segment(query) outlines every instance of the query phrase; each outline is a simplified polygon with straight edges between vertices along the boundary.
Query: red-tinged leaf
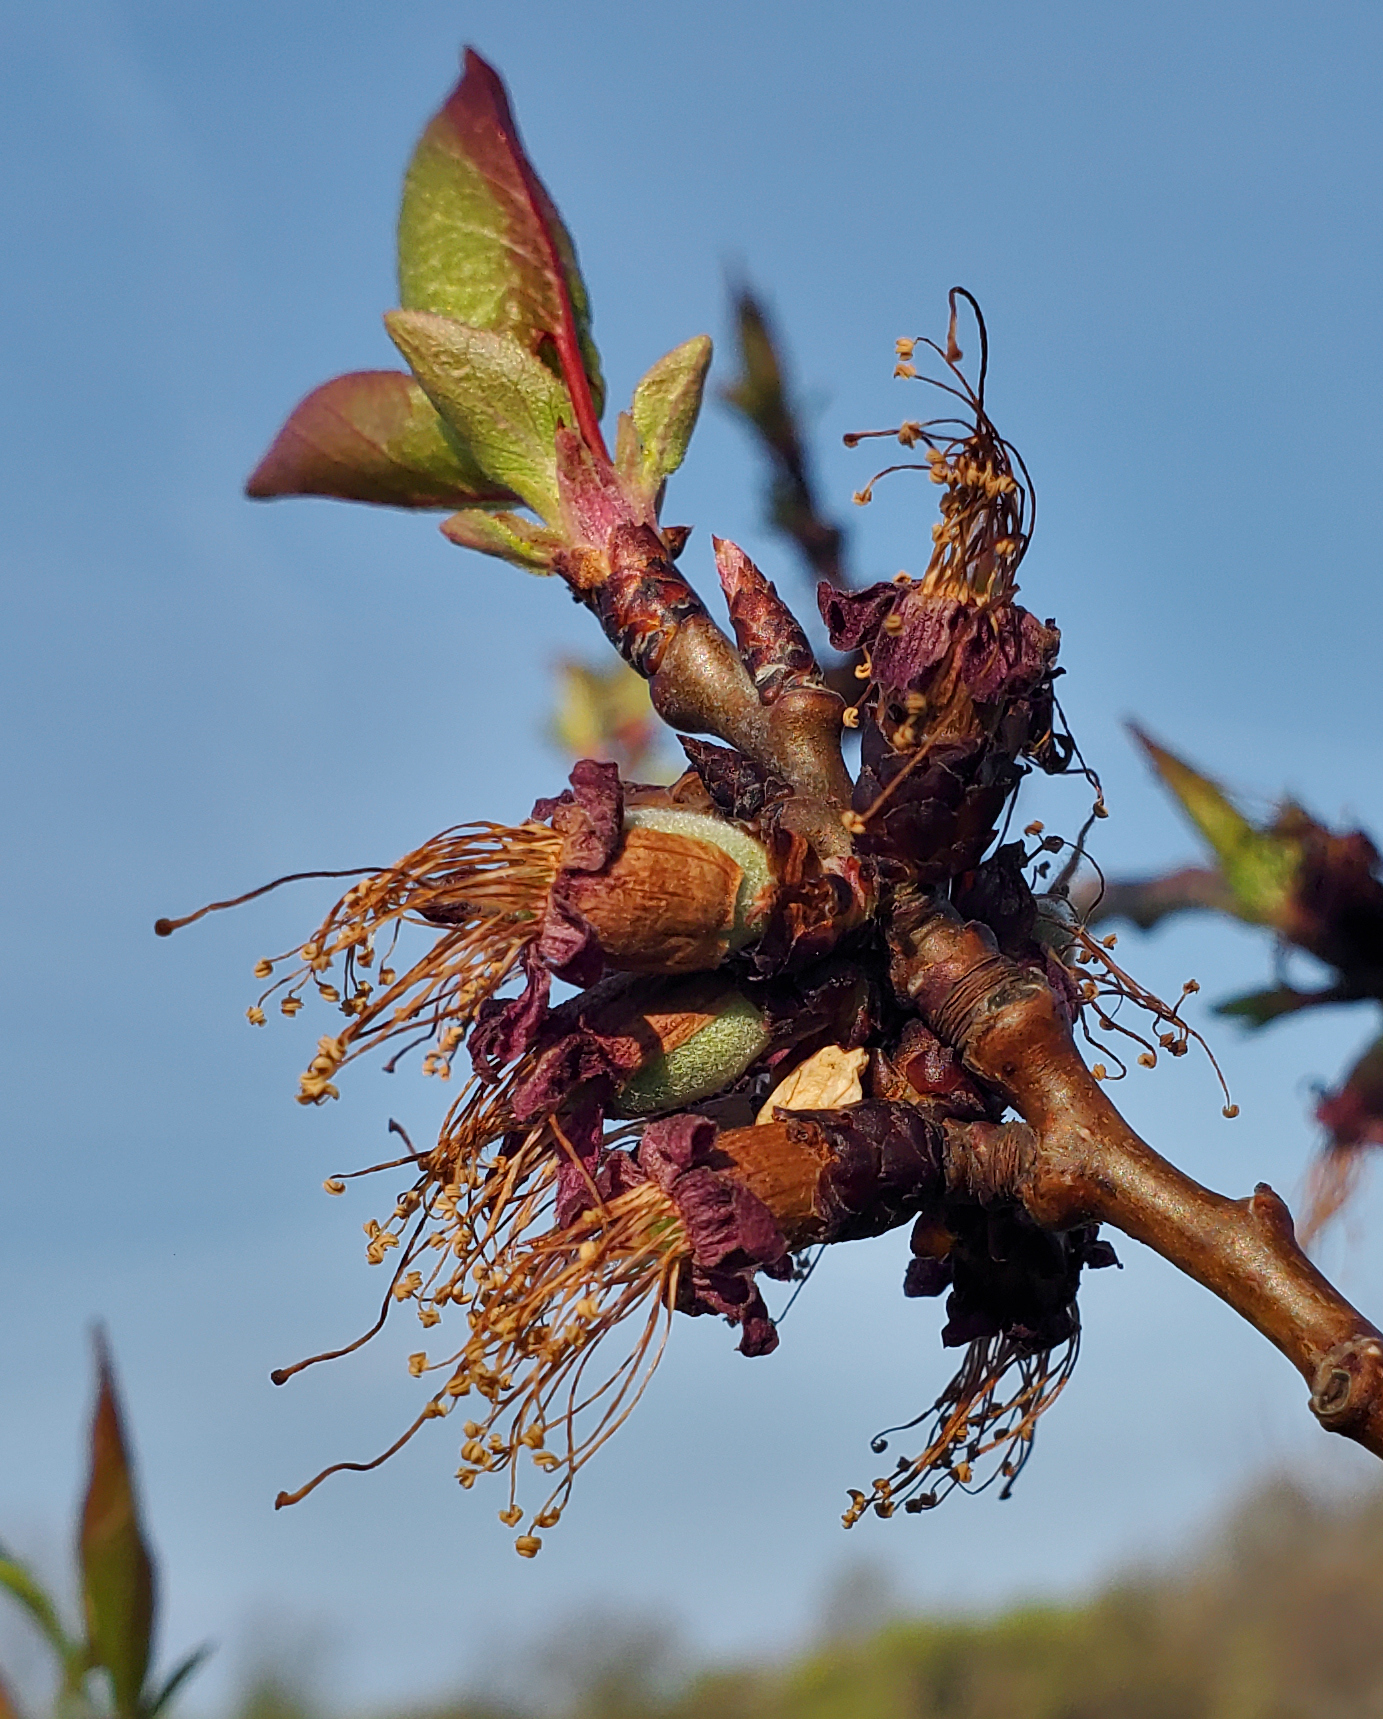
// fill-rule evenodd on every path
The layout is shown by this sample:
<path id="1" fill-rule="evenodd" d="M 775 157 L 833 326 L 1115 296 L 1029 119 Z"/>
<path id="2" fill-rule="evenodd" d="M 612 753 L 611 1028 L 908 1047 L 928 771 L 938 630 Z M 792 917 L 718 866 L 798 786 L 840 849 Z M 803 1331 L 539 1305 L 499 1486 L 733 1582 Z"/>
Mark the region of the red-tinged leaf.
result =
<path id="1" fill-rule="evenodd" d="M 461 81 L 424 132 L 408 169 L 399 221 L 399 272 L 403 308 L 435 312 L 474 327 L 512 336 L 532 352 L 553 361 L 571 393 L 576 423 L 592 446 L 603 451 L 598 422 L 604 391 L 597 352 L 591 338 L 589 302 L 570 236 L 524 150 L 501 79 L 487 63 L 468 48 Z"/>
<path id="2" fill-rule="evenodd" d="M 414 378 L 399 372 L 371 371 L 342 375 L 314 390 L 295 409 L 247 483 L 247 494 L 258 500 L 287 495 L 315 495 L 408 508 L 455 508 L 468 505 L 517 501 L 518 497 L 486 476 L 459 435 L 444 421 Z"/>
<path id="3" fill-rule="evenodd" d="M 90 1660 L 109 1673 L 115 1709 L 121 1719 L 133 1719 L 140 1711 L 140 1696 L 148 1667 L 155 1605 L 153 1563 L 143 1536 L 127 1446 L 105 1337 L 97 1335 L 98 1396 L 92 1424 L 90 1477 L 82 1515 L 79 1548 Z"/>
<path id="4" fill-rule="evenodd" d="M 557 482 L 561 504 L 561 524 L 567 542 L 605 551 L 612 531 L 619 524 L 657 524 L 651 498 L 646 491 L 631 492 L 608 462 L 594 455 L 581 437 L 565 427 L 557 432 L 555 440 Z"/>
<path id="5" fill-rule="evenodd" d="M 1367 1145 L 1383 1146 L 1383 1036 L 1372 1043 L 1349 1072 L 1340 1090 L 1321 1097 L 1317 1107 L 1317 1118 L 1329 1131 L 1330 1143 L 1337 1148 Z"/>
<path id="6" fill-rule="evenodd" d="M 1327 1138 L 1312 1167 L 1308 1184 L 1306 1209 L 1299 1231 L 1303 1246 L 1312 1241 L 1348 1201 L 1357 1188 L 1367 1149 L 1383 1147 L 1383 1036 L 1373 1042 L 1347 1075 L 1339 1090 L 1321 1095 L 1316 1108 L 1316 1119 L 1326 1130 Z"/>
<path id="7" fill-rule="evenodd" d="M 0 1719 L 21 1719 L 20 1710 L 2 1676 L 0 1676 Z"/>

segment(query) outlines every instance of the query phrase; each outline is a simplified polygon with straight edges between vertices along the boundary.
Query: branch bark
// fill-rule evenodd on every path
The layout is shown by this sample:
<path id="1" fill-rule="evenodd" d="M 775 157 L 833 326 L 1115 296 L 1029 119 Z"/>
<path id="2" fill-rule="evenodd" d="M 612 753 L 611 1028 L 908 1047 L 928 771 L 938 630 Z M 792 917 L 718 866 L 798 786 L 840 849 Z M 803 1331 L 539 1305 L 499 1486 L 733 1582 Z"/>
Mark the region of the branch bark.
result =
<path id="1" fill-rule="evenodd" d="M 803 835 L 821 857 L 849 854 L 851 843 L 838 814 L 849 805 L 852 786 L 841 752 L 843 702 L 838 693 L 803 679 L 786 686 L 769 702 L 762 698 L 736 647 L 718 626 L 668 556 L 658 535 L 647 527 L 616 526 L 610 537 L 607 574 L 587 584 L 580 564 L 561 568 L 577 597 L 595 611 L 611 641 L 650 684 L 651 699 L 660 717 L 675 730 L 717 736 L 795 789 L 795 800 L 785 807 L 780 821 Z"/>
<path id="2" fill-rule="evenodd" d="M 950 1169 L 984 1182 L 995 1196 L 1011 1195 L 1044 1227 L 1061 1231 L 1091 1220 L 1110 1224 L 1150 1247 L 1222 1299 L 1273 1343 L 1308 1381 L 1312 1411 L 1325 1429 L 1343 1434 L 1383 1457 L 1383 1336 L 1325 1278 L 1298 1247 L 1288 1207 L 1266 1183 L 1240 1201 L 1211 1192 L 1161 1157 L 1124 1120 L 1080 1057 L 1060 1002 L 1042 976 L 1000 954 L 988 928 L 963 921 L 947 904 L 919 898 L 896 909 L 891 934 L 893 986 L 939 1036 L 957 1048 L 972 1073 L 1001 1092 L 1028 1125 L 987 1163 Z"/>

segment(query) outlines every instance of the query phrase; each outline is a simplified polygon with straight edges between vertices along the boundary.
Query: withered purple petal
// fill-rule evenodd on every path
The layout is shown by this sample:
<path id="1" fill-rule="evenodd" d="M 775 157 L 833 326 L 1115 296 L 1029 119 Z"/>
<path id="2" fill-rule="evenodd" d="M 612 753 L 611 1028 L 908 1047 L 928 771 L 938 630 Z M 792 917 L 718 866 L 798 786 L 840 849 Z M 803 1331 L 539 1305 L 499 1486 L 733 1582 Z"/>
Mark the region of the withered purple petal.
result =
<path id="1" fill-rule="evenodd" d="M 645 1128 L 638 1152 L 639 1162 L 648 1174 L 666 1192 L 671 1193 L 678 1177 L 694 1165 L 704 1163 L 713 1151 L 718 1131 L 715 1123 L 707 1118 L 686 1113 L 654 1120 Z"/>
<path id="2" fill-rule="evenodd" d="M 467 1043 L 475 1071 L 486 1079 L 497 1079 L 501 1069 L 514 1061 L 535 1042 L 548 1010 L 550 974 L 531 946 L 523 952 L 522 964 L 526 977 L 525 989 L 518 997 L 504 1000 L 489 998 L 482 1004 Z"/>
<path id="3" fill-rule="evenodd" d="M 615 855 L 621 839 L 623 818 L 623 789 L 616 764 L 584 759 L 578 761 L 569 776 L 572 787 L 556 797 L 538 799 L 531 815 L 535 820 L 548 822 L 563 836 L 562 869 L 591 873 L 601 871 Z"/>

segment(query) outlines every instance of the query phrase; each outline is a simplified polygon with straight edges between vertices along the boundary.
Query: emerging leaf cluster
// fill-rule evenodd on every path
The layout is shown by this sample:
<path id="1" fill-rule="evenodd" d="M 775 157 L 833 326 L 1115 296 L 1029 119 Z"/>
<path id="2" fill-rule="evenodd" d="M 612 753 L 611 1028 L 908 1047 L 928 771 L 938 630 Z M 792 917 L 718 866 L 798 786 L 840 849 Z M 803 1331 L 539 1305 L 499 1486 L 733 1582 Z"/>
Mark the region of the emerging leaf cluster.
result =
<path id="1" fill-rule="evenodd" d="M 556 555 L 583 543 L 583 492 L 607 492 L 620 515 L 653 524 L 666 479 L 681 463 L 699 412 L 712 343 L 704 335 L 686 342 L 657 362 L 637 386 L 629 412 L 620 414 L 613 463 L 599 428 L 606 390 L 592 333 L 589 299 L 570 236 L 524 151 L 502 84 L 492 68 L 468 49 L 463 78 L 422 134 L 406 176 L 398 227 L 399 306 L 384 319 L 410 373 L 356 372 L 330 380 L 299 403 L 248 483 L 253 497 L 311 494 L 403 507 L 453 509 L 442 528 L 451 540 L 535 572 L 550 572 Z"/>

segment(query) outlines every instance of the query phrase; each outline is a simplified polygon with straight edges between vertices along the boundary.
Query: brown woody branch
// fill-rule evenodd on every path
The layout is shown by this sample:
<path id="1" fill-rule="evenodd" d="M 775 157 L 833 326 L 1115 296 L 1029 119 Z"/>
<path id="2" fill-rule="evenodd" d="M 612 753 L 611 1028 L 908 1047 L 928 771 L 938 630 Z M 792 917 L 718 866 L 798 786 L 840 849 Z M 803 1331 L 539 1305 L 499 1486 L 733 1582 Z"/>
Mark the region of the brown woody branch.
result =
<path id="1" fill-rule="evenodd" d="M 949 905 L 920 898 L 896 912 L 891 933 L 894 987 L 946 1041 L 957 1047 L 971 1071 L 1005 1095 L 1028 1127 L 1000 1132 L 989 1161 L 949 1165 L 952 1175 L 1018 1199 L 1037 1222 L 1057 1231 L 1090 1221 L 1106 1222 L 1144 1243 L 1216 1294 L 1279 1348 L 1309 1383 L 1311 1409 L 1326 1429 L 1347 1435 L 1383 1457 L 1383 1337 L 1319 1272 L 1297 1245 L 1289 1209 L 1266 1183 L 1240 1201 L 1209 1191 L 1155 1153 L 1128 1125 L 1084 1064 L 1059 1001 L 1043 977 L 1000 954 L 987 927 L 962 921 Z"/>
<path id="2" fill-rule="evenodd" d="M 841 754 L 843 699 L 808 675 L 797 673 L 770 699 L 762 697 L 739 652 L 718 626 L 667 555 L 659 536 L 647 527 L 617 526 L 611 534 L 607 573 L 587 583 L 582 562 L 561 568 L 578 598 L 593 608 L 620 653 L 649 680 L 652 702 L 660 717 L 676 730 L 719 737 L 795 790 L 795 800 L 784 809 L 782 821 L 802 834 L 820 855 L 848 853 L 850 844 L 838 815 L 849 803 L 852 785 Z M 756 641 L 756 666 L 762 666 L 761 644 Z"/>

